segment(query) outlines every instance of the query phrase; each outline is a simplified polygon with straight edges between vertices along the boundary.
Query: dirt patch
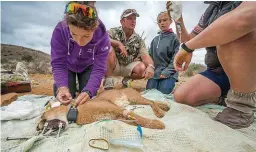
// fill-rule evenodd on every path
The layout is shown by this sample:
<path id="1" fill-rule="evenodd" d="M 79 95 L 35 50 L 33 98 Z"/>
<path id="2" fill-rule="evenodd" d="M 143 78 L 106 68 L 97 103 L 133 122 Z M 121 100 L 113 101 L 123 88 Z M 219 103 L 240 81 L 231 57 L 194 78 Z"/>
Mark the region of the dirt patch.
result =
<path id="1" fill-rule="evenodd" d="M 32 82 L 32 88 L 31 92 L 22 93 L 18 93 L 19 97 L 20 96 L 28 94 L 45 95 L 49 96 L 53 96 L 53 86 L 52 88 L 53 80 L 53 76 L 50 74 L 31 74 L 30 73 L 29 78 Z"/>
<path id="2" fill-rule="evenodd" d="M 42 95 L 53 96 L 53 78 L 52 74 L 31 74 L 30 73 L 29 78 L 32 82 L 32 88 L 31 92 L 22 93 L 18 93 L 19 96 L 30 94 Z M 132 83 L 132 88 L 133 88 L 140 92 L 145 90 L 146 86 L 147 80 L 134 80 Z M 187 77 L 183 77 L 180 73 L 179 82 L 176 83 L 175 88 L 176 88 L 186 81 L 187 79 Z M 115 88 L 118 89 L 122 88 L 121 82 L 122 78 L 123 77 L 117 77 L 116 79 L 116 83 Z M 98 90 L 101 91 L 102 89 L 102 85 L 101 88 Z"/>
<path id="3" fill-rule="evenodd" d="M 53 96 L 53 76 L 50 74 L 31 74 L 30 73 L 29 78 L 32 82 L 32 88 L 31 92 L 22 93 L 18 93 L 19 97 L 20 96 L 28 94 L 45 95 L 49 96 Z M 145 89 L 147 80 L 136 80 L 132 82 L 132 87 L 137 90 L 139 91 L 143 91 Z M 122 78 L 123 77 L 117 77 L 116 80 L 116 84 L 115 88 L 120 89 L 118 88 L 122 88 L 121 82 Z M 102 87 L 101 88 L 102 90 Z"/>

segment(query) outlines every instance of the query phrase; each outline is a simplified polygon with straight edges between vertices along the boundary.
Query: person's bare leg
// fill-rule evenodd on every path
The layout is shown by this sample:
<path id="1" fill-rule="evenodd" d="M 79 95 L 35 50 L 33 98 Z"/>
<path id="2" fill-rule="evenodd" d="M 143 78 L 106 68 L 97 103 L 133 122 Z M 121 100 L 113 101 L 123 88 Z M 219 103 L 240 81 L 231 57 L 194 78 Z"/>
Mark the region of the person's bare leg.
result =
<path id="1" fill-rule="evenodd" d="M 133 68 L 130 78 L 134 80 L 141 79 L 143 79 L 143 75 L 146 69 L 146 67 L 144 63 L 141 62 Z"/>
<path id="2" fill-rule="evenodd" d="M 117 60 L 114 49 L 111 47 L 111 48 L 108 55 L 107 68 L 106 77 L 112 76 L 113 74 L 113 72 L 116 67 L 116 62 Z"/>
<path id="3" fill-rule="evenodd" d="M 104 88 L 103 86 L 104 90 L 106 90 L 113 89 L 114 87 L 114 81 L 112 77 L 113 75 L 113 73 L 117 65 L 117 60 L 115 52 L 112 46 L 108 55 L 107 68 L 107 70 L 105 76 L 105 78 L 103 84 Z"/>
<path id="4" fill-rule="evenodd" d="M 221 93 L 221 90 L 219 86 L 215 83 L 209 79 L 199 74 L 198 74 L 192 77 L 175 90 L 173 96 L 174 94 L 174 100 L 179 103 L 186 104 L 192 106 L 197 106 L 209 103 L 217 103 L 218 100 L 215 100 L 220 97 Z"/>
<path id="5" fill-rule="evenodd" d="M 228 94 L 226 102 L 228 107 L 216 116 L 215 120 L 216 120 L 233 128 L 237 128 L 248 127 L 253 121 L 253 108 L 255 108 L 256 102 L 256 62 L 255 58 L 256 56 L 256 31 L 248 34 L 232 42 L 218 47 L 218 56 L 223 67 L 230 81 L 231 89 Z"/>

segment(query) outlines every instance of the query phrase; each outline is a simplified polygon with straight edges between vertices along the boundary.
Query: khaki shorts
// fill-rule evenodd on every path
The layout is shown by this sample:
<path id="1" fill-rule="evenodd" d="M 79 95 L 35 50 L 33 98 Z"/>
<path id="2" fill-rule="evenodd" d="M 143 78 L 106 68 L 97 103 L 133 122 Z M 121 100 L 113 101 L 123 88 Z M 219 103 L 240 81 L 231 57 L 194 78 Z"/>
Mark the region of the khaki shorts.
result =
<path id="1" fill-rule="evenodd" d="M 121 66 L 118 61 L 117 59 L 116 67 L 114 71 L 113 70 L 113 75 L 116 76 L 128 77 L 131 76 L 133 70 L 135 66 L 136 66 L 140 63 L 142 62 L 140 61 L 131 62 L 130 64 L 129 64 L 125 66 Z"/>

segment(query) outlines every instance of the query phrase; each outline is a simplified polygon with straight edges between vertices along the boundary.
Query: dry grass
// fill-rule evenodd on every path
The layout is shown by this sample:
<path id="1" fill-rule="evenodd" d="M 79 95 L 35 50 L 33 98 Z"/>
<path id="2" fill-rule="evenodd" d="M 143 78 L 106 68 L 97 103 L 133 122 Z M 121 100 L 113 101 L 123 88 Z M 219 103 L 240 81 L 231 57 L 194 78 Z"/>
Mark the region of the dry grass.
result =
<path id="1" fill-rule="evenodd" d="M 188 68 L 188 69 L 184 74 L 184 76 L 189 77 L 194 76 L 194 75 L 199 73 L 205 70 L 206 68 L 207 67 L 201 64 L 195 63 L 191 63 Z"/>

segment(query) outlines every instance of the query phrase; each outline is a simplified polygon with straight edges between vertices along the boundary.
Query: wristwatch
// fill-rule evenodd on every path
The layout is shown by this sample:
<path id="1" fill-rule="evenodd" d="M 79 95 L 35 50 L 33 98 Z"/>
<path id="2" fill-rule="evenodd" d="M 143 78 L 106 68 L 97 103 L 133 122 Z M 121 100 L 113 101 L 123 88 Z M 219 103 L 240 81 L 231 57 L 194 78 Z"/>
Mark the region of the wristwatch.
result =
<path id="1" fill-rule="evenodd" d="M 182 49 L 189 53 L 192 53 L 194 50 L 191 49 L 186 46 L 185 43 L 182 43 L 181 46 Z"/>

